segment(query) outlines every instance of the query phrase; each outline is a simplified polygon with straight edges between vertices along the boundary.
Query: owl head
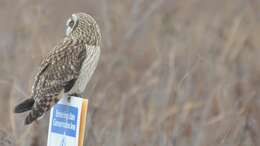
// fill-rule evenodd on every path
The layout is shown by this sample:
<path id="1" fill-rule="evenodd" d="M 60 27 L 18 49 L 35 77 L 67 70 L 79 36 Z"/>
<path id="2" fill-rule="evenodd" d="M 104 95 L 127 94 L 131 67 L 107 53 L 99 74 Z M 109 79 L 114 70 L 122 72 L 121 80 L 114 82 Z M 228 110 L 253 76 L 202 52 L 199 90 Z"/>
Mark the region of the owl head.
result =
<path id="1" fill-rule="evenodd" d="M 99 27 L 93 17 L 85 13 L 75 13 L 67 20 L 66 25 L 66 32 L 65 32 L 67 37 L 71 37 L 74 39 L 76 39 L 88 45 L 100 45 L 101 37 L 101 35 Z"/>

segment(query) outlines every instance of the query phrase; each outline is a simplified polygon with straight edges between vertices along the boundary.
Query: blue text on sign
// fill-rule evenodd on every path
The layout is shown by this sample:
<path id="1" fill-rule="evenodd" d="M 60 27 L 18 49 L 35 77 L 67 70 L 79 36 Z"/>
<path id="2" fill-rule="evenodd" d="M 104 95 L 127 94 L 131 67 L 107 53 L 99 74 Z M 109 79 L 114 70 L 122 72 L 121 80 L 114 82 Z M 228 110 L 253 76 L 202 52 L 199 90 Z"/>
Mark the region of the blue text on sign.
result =
<path id="1" fill-rule="evenodd" d="M 61 104 L 57 104 L 54 106 L 53 113 L 52 121 L 51 132 L 52 132 L 56 133 L 73 137 L 76 137 L 77 123 L 78 109 L 75 107 Z"/>

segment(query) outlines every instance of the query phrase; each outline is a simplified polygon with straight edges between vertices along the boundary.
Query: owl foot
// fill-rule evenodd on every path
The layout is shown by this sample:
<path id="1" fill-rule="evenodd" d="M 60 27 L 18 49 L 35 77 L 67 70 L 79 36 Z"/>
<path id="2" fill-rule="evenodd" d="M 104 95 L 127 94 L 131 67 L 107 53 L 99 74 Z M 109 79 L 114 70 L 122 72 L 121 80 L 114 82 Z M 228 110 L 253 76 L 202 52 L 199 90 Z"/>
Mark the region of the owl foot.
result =
<path id="1" fill-rule="evenodd" d="M 67 99 L 68 102 L 72 101 L 71 100 L 71 96 L 68 96 Z"/>
<path id="2" fill-rule="evenodd" d="M 67 94 L 71 97 L 72 96 L 78 97 L 82 97 L 82 95 L 77 93 L 73 93 L 71 94 Z"/>

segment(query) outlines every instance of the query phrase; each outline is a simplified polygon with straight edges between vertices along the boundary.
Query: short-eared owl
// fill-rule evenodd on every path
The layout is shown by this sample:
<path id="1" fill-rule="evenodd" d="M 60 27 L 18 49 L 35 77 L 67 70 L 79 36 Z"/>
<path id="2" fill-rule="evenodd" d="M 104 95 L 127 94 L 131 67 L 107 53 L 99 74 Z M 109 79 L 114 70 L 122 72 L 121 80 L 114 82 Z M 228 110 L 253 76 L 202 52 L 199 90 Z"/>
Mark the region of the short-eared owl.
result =
<path id="1" fill-rule="evenodd" d="M 99 58 L 100 54 L 100 50 L 101 36 L 99 27 L 94 19 L 90 15 L 83 13 L 75 13 L 67 20 L 66 27 L 66 37 L 56 45 L 53 49 L 44 59 L 41 64 L 38 72 L 35 77 L 34 82 L 32 89 L 32 93 L 30 98 L 24 101 L 15 107 L 14 113 L 20 113 L 31 110 L 29 114 L 25 120 L 25 124 L 30 124 L 35 120 L 40 117 L 52 107 L 62 96 L 67 95 L 81 95 L 84 90 L 94 71 L 97 65 Z M 64 94 L 61 96 L 59 95 Z"/>

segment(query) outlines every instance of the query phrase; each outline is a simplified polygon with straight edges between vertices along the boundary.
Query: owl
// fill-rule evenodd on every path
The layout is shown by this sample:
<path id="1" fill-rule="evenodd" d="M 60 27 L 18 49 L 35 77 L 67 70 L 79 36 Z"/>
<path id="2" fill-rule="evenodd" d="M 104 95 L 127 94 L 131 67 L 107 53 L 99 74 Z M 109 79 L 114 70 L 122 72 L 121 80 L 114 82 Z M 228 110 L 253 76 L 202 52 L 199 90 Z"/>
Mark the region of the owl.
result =
<path id="1" fill-rule="evenodd" d="M 19 104 L 15 107 L 14 112 L 19 113 L 30 111 L 28 115 L 25 120 L 25 124 L 27 125 L 38 119 L 44 115 L 48 110 L 64 96 L 81 96 L 87 84 L 94 72 L 98 63 L 100 52 L 101 35 L 99 27 L 95 20 L 90 15 L 83 13 L 75 13 L 67 20 L 66 27 L 65 36 L 49 53 L 43 60 L 40 65 L 38 72 L 36 74 L 32 88 L 32 92 L 30 97 Z"/>

